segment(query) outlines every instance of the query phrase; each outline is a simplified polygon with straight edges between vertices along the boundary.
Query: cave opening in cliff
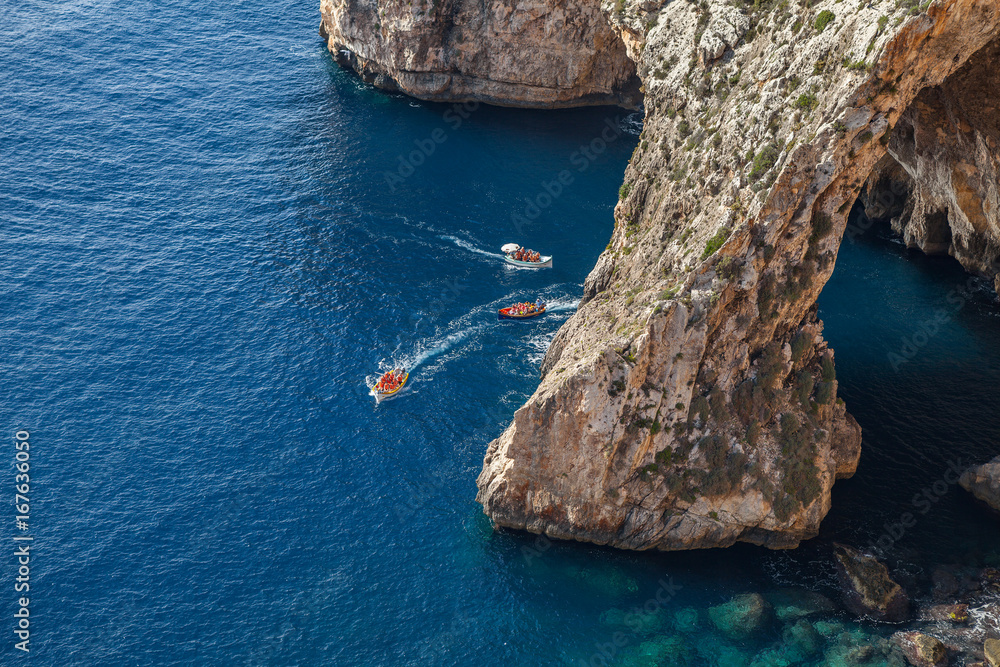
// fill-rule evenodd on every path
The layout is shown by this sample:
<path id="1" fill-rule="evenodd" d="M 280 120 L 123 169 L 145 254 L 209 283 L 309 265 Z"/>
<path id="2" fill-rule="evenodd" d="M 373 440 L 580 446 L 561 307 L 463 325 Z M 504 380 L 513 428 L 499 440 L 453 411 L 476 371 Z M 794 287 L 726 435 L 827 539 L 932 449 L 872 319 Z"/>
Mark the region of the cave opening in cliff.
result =
<path id="1" fill-rule="evenodd" d="M 923 89 L 900 116 L 894 127 L 884 138 L 885 153 L 868 178 L 860 199 L 866 219 L 886 221 L 908 247 L 917 248 L 929 255 L 951 255 L 970 273 L 987 277 L 1000 290 L 1000 110 L 994 94 L 1000 87 L 1000 39 L 995 39 L 970 57 L 966 63 L 939 85 Z"/>
<path id="2" fill-rule="evenodd" d="M 833 274 L 816 301 L 826 340 L 835 352 L 839 395 L 862 427 L 861 459 L 855 476 L 834 486 L 832 508 L 822 527 L 823 535 L 863 532 L 872 543 L 883 537 L 896 548 L 889 550 L 898 558 L 903 547 L 911 557 L 934 562 L 953 557 L 956 542 L 970 553 L 983 553 L 992 517 L 951 482 L 940 482 L 950 470 L 988 461 L 994 456 L 996 434 L 1000 432 L 1000 398 L 993 392 L 979 390 L 1000 382 L 1000 309 L 991 281 L 969 271 L 945 250 L 929 253 L 902 238 L 892 213 L 911 206 L 908 189 L 901 189 L 892 201 L 883 195 L 881 206 L 868 190 L 852 207 Z M 890 530 L 906 511 L 920 518 L 897 546 Z M 926 491 L 946 483 L 928 501 Z M 933 238 L 943 246 L 952 242 L 944 235 Z"/>

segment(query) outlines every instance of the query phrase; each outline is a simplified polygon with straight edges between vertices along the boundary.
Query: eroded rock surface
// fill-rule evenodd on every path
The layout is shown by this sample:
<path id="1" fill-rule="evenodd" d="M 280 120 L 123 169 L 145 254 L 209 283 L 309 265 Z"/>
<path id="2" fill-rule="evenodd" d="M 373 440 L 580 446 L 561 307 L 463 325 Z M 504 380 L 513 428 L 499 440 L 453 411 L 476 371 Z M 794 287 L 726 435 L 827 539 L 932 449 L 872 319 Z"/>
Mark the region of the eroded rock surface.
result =
<path id="1" fill-rule="evenodd" d="M 321 32 L 338 63 L 357 71 L 363 79 L 384 90 L 399 91 L 424 100 L 451 101 L 475 100 L 500 105 L 550 108 L 613 103 L 634 108 L 642 100 L 633 62 L 627 57 L 625 45 L 606 21 L 596 0 L 535 0 L 482 3 L 469 0 L 321 0 Z"/>
<path id="2" fill-rule="evenodd" d="M 878 621 L 899 622 L 909 619 L 910 614 L 910 601 L 902 587 L 890 577 L 887 567 L 870 554 L 865 554 L 845 545 L 837 545 L 833 548 L 838 577 L 843 591 L 845 607 L 857 615 Z"/>
<path id="3" fill-rule="evenodd" d="M 901 632 L 894 634 L 892 638 L 900 647 L 908 663 L 914 667 L 945 667 L 948 663 L 947 651 L 943 643 L 938 638 L 919 632 Z"/>
<path id="4" fill-rule="evenodd" d="M 987 463 L 978 466 L 974 466 L 962 474 L 959 481 L 961 486 L 996 511 L 1000 511 L 1000 456 Z"/>

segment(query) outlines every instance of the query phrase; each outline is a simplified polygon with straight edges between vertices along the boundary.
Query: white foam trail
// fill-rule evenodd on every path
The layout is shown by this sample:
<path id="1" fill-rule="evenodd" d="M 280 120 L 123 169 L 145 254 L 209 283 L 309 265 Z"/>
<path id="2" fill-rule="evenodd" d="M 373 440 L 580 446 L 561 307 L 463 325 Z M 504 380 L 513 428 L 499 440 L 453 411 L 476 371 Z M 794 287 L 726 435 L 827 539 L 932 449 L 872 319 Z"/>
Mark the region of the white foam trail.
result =
<path id="1" fill-rule="evenodd" d="M 579 299 L 574 300 L 564 299 L 557 299 L 547 303 L 547 312 L 556 312 L 575 311 L 578 307 L 580 303 Z"/>
<path id="2" fill-rule="evenodd" d="M 526 358 L 533 364 L 540 365 L 543 360 L 548 349 L 557 332 L 552 330 L 551 332 L 535 335 L 530 337 L 527 342 L 527 346 L 529 349 L 526 354 Z"/>
<path id="3" fill-rule="evenodd" d="M 483 250 L 463 240 L 453 236 L 447 235 L 441 235 L 439 238 L 450 241 L 459 247 L 468 251 L 495 259 L 503 259 L 503 254 L 495 253 Z"/>
<path id="4" fill-rule="evenodd" d="M 411 358 L 404 361 L 402 365 L 409 370 L 415 369 L 425 362 L 453 348 L 467 339 L 474 333 L 482 329 L 484 325 L 477 325 L 450 334 L 436 341 L 432 340 L 429 347 L 418 352 Z"/>

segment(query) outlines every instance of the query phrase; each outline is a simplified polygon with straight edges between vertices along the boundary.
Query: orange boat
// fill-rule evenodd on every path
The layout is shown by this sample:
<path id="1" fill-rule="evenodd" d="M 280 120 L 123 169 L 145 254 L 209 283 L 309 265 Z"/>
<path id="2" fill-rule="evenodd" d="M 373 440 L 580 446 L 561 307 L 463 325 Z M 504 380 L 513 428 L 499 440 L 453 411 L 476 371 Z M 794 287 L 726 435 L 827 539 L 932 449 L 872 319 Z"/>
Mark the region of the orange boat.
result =
<path id="1" fill-rule="evenodd" d="M 401 368 L 393 369 L 383 374 L 372 388 L 370 392 L 375 398 L 378 403 L 398 393 L 405 385 L 408 380 L 408 372 Z"/>
<path id="2" fill-rule="evenodd" d="M 528 302 L 515 304 L 506 308 L 498 309 L 498 320 L 512 319 L 516 320 L 531 319 L 543 315 L 546 311 L 546 303 L 540 299 L 533 303 Z"/>

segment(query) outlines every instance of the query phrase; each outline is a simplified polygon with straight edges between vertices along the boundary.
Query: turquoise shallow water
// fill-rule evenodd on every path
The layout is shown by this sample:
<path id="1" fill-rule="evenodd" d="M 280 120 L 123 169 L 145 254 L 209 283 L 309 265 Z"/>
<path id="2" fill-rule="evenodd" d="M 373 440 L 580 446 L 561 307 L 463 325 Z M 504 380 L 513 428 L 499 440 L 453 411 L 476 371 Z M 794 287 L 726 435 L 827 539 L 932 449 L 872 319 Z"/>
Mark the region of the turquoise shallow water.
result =
<path id="1" fill-rule="evenodd" d="M 666 651 L 677 664 L 717 664 L 766 650 L 781 634 L 780 626 L 738 647 L 705 628 L 671 618 L 682 607 L 703 610 L 737 593 L 795 583 L 831 593 L 828 544 L 835 539 L 870 545 L 953 455 L 984 459 L 996 452 L 996 304 L 980 288 L 900 371 L 892 371 L 886 355 L 966 277 L 948 261 L 916 257 L 874 234 L 846 246 L 820 304 L 849 406 L 865 428 L 866 447 L 858 477 L 839 485 L 822 537 L 794 553 L 772 553 L 750 548 L 692 554 L 633 554 L 492 531 L 473 497 L 484 450 L 534 388 L 543 351 L 579 298 L 583 281 L 610 235 L 620 176 L 636 142 L 634 117 L 610 108 L 549 112 L 478 108 L 466 114 L 372 91 L 335 66 L 317 36 L 318 10 L 310 3 L 214 5 L 92 1 L 53 6 L 31 1 L 7 9 L 0 45 L 8 71 L 0 80 L 0 189 L 6 254 L 1 336 L 7 390 L 0 429 L 31 431 L 33 476 L 32 660 L 44 665 L 213 664 L 225 665 L 644 664 L 643 651 Z M 920 585 L 937 561 L 992 562 L 998 558 L 994 519 L 951 488 L 885 556 Z M 410 365 L 414 377 L 401 397 L 374 408 L 363 382 L 391 362 Z M 508 240 L 556 254 L 555 268 L 540 273 L 507 269 L 495 253 Z M 542 294 L 554 313 L 530 324 L 498 323 L 495 308 Z M 620 613 L 648 604 L 663 624 L 647 633 L 614 624 Z M 0 605 L 14 613 L 13 567 L 2 566 Z M 592 161 L 579 150 L 609 128 L 614 139 Z M 573 177 L 558 194 L 552 184 L 564 169 Z M 19 659 L 10 642 L 2 647 L 4 665 Z"/>

